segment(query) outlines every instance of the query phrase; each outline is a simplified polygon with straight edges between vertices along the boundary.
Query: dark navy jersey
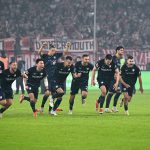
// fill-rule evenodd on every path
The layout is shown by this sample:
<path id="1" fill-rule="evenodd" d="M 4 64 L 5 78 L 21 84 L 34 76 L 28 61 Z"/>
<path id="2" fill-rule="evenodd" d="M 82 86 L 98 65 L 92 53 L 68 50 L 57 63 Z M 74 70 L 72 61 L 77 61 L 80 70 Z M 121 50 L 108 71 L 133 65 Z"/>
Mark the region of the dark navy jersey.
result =
<path id="1" fill-rule="evenodd" d="M 4 88 L 11 87 L 12 83 L 17 79 L 15 78 L 21 77 L 21 72 L 17 69 L 15 73 L 11 73 L 9 69 L 5 69 L 7 70 L 3 70 L 2 74 L 0 75 L 1 81 L 1 87 Z"/>
<path id="2" fill-rule="evenodd" d="M 141 76 L 141 72 L 139 68 L 135 65 L 132 66 L 134 67 L 129 67 L 125 64 L 124 64 L 121 69 L 121 76 L 123 80 L 123 81 L 132 86 L 134 86 L 137 80 L 137 77 Z"/>
<path id="3" fill-rule="evenodd" d="M 56 62 L 57 63 L 59 58 L 62 57 L 63 53 L 55 53 L 55 54 L 51 56 L 52 55 L 45 54 L 41 55 L 41 57 L 43 60 L 45 65 L 45 69 L 48 76 L 48 78 L 52 78 L 53 77 L 56 66 Z"/>
<path id="4" fill-rule="evenodd" d="M 59 83 L 63 83 L 66 79 L 69 74 L 72 73 L 73 75 L 74 71 L 74 67 L 72 64 L 70 67 L 64 66 L 64 63 L 62 62 L 60 62 L 56 64 L 56 67 L 54 75 L 54 80 Z"/>
<path id="5" fill-rule="evenodd" d="M 120 71 L 121 68 L 121 59 L 116 56 L 115 54 L 112 58 L 113 61 L 116 66 L 117 66 Z"/>
<path id="6" fill-rule="evenodd" d="M 4 69 L 4 64 L 1 60 L 0 63 L 0 75 Z"/>
<path id="7" fill-rule="evenodd" d="M 98 74 L 97 78 L 98 82 L 100 80 L 102 80 L 106 82 L 111 82 L 109 81 L 114 80 L 115 71 L 117 68 L 118 67 L 114 64 L 113 60 L 110 65 L 106 65 L 104 60 L 106 59 L 101 59 L 103 60 L 99 60 L 95 65 L 96 69 L 98 70 Z"/>
<path id="8" fill-rule="evenodd" d="M 27 81 L 27 85 L 30 85 L 35 87 L 39 87 L 40 86 L 40 82 L 43 78 L 47 76 L 45 69 L 44 69 L 40 71 L 39 72 L 36 68 L 36 66 L 29 68 L 26 72 L 26 73 L 28 77 Z"/>
<path id="9" fill-rule="evenodd" d="M 76 80 L 87 80 L 88 82 L 89 77 L 89 73 L 93 68 L 94 66 L 90 63 L 89 62 L 86 66 L 82 64 L 82 61 L 78 61 L 75 65 L 75 70 L 74 68 L 75 73 L 81 73 L 81 77 L 80 78 L 76 78 Z"/>

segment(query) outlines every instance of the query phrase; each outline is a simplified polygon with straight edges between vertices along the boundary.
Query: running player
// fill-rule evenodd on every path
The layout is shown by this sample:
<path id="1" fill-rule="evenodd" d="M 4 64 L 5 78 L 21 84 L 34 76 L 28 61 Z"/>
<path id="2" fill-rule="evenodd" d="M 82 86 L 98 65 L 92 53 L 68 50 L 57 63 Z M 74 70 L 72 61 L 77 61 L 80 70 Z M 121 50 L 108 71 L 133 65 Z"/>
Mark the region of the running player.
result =
<path id="1" fill-rule="evenodd" d="M 67 54 L 68 51 L 71 47 L 71 43 L 69 42 L 67 42 L 64 50 L 63 53 L 56 53 L 56 49 L 54 45 L 50 44 L 50 48 L 49 49 L 48 54 L 44 54 L 44 50 L 47 46 L 47 45 L 45 42 L 39 50 L 39 53 L 44 62 L 45 66 L 45 68 L 48 78 L 49 91 L 46 91 L 41 104 L 41 112 L 43 112 L 44 108 L 44 106 L 48 98 L 51 93 L 51 84 L 50 84 L 53 79 L 54 73 L 56 66 L 56 64 L 61 57 Z M 52 106 L 53 108 L 53 100 L 51 96 L 50 98 L 50 105 L 49 110 L 49 112 Z"/>
<path id="2" fill-rule="evenodd" d="M 2 108 L 0 108 L 0 117 L 2 117 L 2 115 L 4 112 L 5 111 L 12 105 L 13 101 L 13 91 L 11 86 L 12 84 L 16 79 L 17 78 L 23 76 L 21 77 L 26 77 L 27 79 L 27 76 L 19 71 L 17 68 L 17 63 L 16 61 L 12 61 L 11 63 L 10 61 L 9 68 L 7 69 L 2 71 L 1 75 L 0 73 L 1 83 L 0 99 L 0 105 L 2 105 Z"/>
<path id="3" fill-rule="evenodd" d="M 123 58 L 124 56 L 124 47 L 120 46 L 119 45 L 116 49 L 116 53 L 113 57 L 112 60 L 117 67 L 118 67 L 119 70 L 119 72 L 122 66 L 121 60 L 125 59 Z M 119 81 L 119 85 L 117 91 L 115 92 L 116 93 L 114 97 L 114 99 L 112 111 L 114 112 L 118 112 L 117 105 L 118 100 L 122 92 L 122 85 Z M 106 98 L 106 103 L 105 112 L 111 112 L 111 110 L 109 108 L 110 103 L 111 99 L 114 94 L 114 93 L 110 92 L 112 93 L 108 93 L 107 97 Z M 96 106 L 98 106 L 97 101 L 96 102 Z"/>
<path id="4" fill-rule="evenodd" d="M 4 69 L 4 64 L 1 60 L 0 62 L 0 75 L 1 75 Z M 0 79 L 0 83 L 1 83 L 1 77 Z M 1 86 L 0 88 L 1 90 Z M 2 84 L 0 84 L 0 85 L 1 85 Z"/>
<path id="5" fill-rule="evenodd" d="M 101 94 L 98 100 L 99 105 L 100 103 L 100 108 L 99 113 L 102 114 L 103 112 L 103 106 L 105 99 L 105 95 L 106 97 L 108 90 L 109 92 L 113 92 L 117 91 L 119 79 L 119 70 L 113 62 L 112 60 L 112 56 L 109 54 L 105 56 L 105 59 L 99 60 L 96 64 L 92 72 L 92 77 L 91 84 L 94 85 L 95 85 L 95 74 L 97 69 L 98 71 L 97 80 L 99 85 L 100 91 L 101 89 Z"/>
<path id="6" fill-rule="evenodd" d="M 123 97 L 124 104 L 125 114 L 128 115 L 129 115 L 128 107 L 128 103 L 130 102 L 132 98 L 133 92 L 137 79 L 138 77 L 139 79 L 139 83 L 140 87 L 139 89 L 141 93 L 143 93 L 143 89 L 142 82 L 141 72 L 139 68 L 134 64 L 134 60 L 132 56 L 128 56 L 126 63 L 126 64 L 123 65 L 121 69 L 121 81 L 123 85 L 124 99 Z"/>
<path id="7" fill-rule="evenodd" d="M 26 74 L 28 77 L 29 78 L 24 80 L 27 92 L 28 92 L 29 97 L 27 97 L 23 95 L 22 95 L 20 99 L 20 103 L 22 103 L 24 99 L 25 100 L 26 100 L 30 102 L 30 106 L 31 106 L 33 112 L 33 116 L 36 117 L 37 117 L 37 113 L 38 111 L 35 107 L 36 101 L 37 103 L 38 95 L 38 89 L 40 85 L 40 81 L 44 78 L 44 82 L 46 90 L 49 92 L 48 87 L 48 82 L 46 72 L 44 68 L 44 63 L 42 59 L 37 59 L 36 62 L 36 66 L 29 68 L 26 72 Z"/>
<path id="8" fill-rule="evenodd" d="M 63 61 L 65 62 L 60 62 L 56 64 L 56 71 L 55 69 L 53 80 L 52 79 L 51 84 L 52 88 L 51 88 L 53 99 L 56 99 L 56 102 L 55 100 L 54 106 L 51 110 L 50 114 L 53 115 L 57 115 L 56 112 L 56 110 L 59 106 L 62 100 L 62 98 L 65 92 L 64 91 L 64 82 L 69 74 L 72 73 L 73 76 L 75 76 L 74 72 L 74 68 L 72 63 L 73 63 L 72 61 L 72 57 L 70 56 L 66 56 L 65 60 Z"/>
<path id="9" fill-rule="evenodd" d="M 89 72 L 93 69 L 93 65 L 90 63 L 89 62 L 89 55 L 85 54 L 82 56 L 82 60 L 77 62 L 75 65 L 75 73 L 76 73 L 78 77 L 77 78 L 73 78 L 72 81 L 71 86 L 71 90 L 69 102 L 69 114 L 73 114 L 72 113 L 74 102 L 75 96 L 78 92 L 80 88 L 81 90 L 82 99 L 82 103 L 84 106 L 86 101 L 88 90 L 88 86 Z"/>
<path id="10" fill-rule="evenodd" d="M 4 69 L 4 64 L 1 60 L 0 63 L 0 78 L 1 76 L 1 75 Z M 0 99 L 2 99 L 2 95 L 1 97 L 2 94 L 1 83 L 1 77 L 0 79 Z"/>

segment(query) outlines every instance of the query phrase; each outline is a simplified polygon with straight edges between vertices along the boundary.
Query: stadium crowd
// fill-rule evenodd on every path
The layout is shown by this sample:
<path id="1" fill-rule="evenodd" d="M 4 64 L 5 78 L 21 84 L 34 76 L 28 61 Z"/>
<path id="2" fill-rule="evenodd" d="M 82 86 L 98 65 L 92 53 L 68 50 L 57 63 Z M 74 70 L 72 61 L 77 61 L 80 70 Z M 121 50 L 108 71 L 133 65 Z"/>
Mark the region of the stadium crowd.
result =
<path id="1" fill-rule="evenodd" d="M 93 38 L 94 8 L 94 0 L 75 0 L 77 1 L 69 0 L 43 0 L 45 1 L 37 0 L 28 0 L 24 1 L 20 0 L 0 0 L 0 12 L 1 16 L 0 21 L 0 38 L 12 37 L 21 36 L 28 36 L 35 37 L 39 36 L 46 37 L 57 37 L 71 39 L 86 39 Z M 97 2 L 97 36 L 100 48 L 107 48 L 114 47 L 114 45 L 124 45 L 127 47 L 133 47 L 141 49 L 146 46 L 150 45 L 150 13 L 149 9 L 150 1 L 148 0 L 128 0 L 124 1 L 116 0 L 101 0 Z"/>

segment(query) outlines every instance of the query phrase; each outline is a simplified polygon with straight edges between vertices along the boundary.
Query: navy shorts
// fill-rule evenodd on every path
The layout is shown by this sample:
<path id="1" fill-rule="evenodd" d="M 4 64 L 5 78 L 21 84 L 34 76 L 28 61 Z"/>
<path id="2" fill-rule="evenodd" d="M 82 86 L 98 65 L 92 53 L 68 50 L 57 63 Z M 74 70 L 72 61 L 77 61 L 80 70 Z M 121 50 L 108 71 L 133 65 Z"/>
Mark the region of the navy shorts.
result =
<path id="1" fill-rule="evenodd" d="M 131 98 L 133 95 L 133 91 L 134 93 L 135 86 L 130 86 L 132 87 L 127 88 L 123 85 L 122 84 L 123 90 L 123 92 L 129 93 L 128 94 Z"/>
<path id="2" fill-rule="evenodd" d="M 51 92 L 54 93 L 55 93 L 58 88 L 62 88 L 65 92 L 65 86 L 64 82 L 60 83 L 59 84 L 56 80 L 52 80 L 54 81 L 51 81 Z"/>
<path id="3" fill-rule="evenodd" d="M 71 90 L 72 91 L 69 93 L 73 95 L 78 94 L 79 89 L 81 89 L 81 91 L 86 91 L 87 93 L 88 89 L 88 81 L 82 81 L 76 80 L 72 80 L 71 86 Z"/>
<path id="4" fill-rule="evenodd" d="M 6 87 L 8 88 L 0 88 L 0 102 L 2 100 L 9 99 L 13 99 L 13 91 L 11 87 Z"/>
<path id="5" fill-rule="evenodd" d="M 108 91 L 114 93 L 118 92 L 114 90 L 113 85 L 115 84 L 115 80 L 109 81 L 111 82 L 100 80 L 98 80 L 99 88 L 102 86 L 105 86 L 107 91 L 108 93 Z"/>
<path id="6" fill-rule="evenodd" d="M 34 87 L 30 85 L 28 85 L 27 93 L 29 94 L 32 93 L 34 94 L 35 99 L 38 99 L 38 87 Z"/>

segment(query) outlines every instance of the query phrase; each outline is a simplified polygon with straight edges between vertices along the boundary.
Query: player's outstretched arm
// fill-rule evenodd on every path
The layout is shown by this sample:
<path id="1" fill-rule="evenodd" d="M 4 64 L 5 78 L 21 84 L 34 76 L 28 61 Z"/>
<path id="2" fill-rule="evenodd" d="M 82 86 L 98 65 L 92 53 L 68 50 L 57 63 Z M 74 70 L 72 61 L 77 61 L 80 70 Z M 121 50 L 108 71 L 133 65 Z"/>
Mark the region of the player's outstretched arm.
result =
<path id="1" fill-rule="evenodd" d="M 95 79 L 96 67 L 94 67 L 92 71 L 92 72 L 91 85 L 95 86 Z"/>
<path id="2" fill-rule="evenodd" d="M 46 48 L 47 47 L 47 43 L 43 43 L 39 50 L 38 49 L 38 54 L 41 55 L 43 55 L 44 51 L 43 53 L 45 47 Z"/>
<path id="3" fill-rule="evenodd" d="M 63 54 L 63 55 L 67 55 L 68 52 L 71 48 L 71 43 L 69 42 L 67 42 L 64 49 Z"/>
<path id="4" fill-rule="evenodd" d="M 144 90 L 143 91 L 142 79 L 142 78 L 143 77 L 139 76 L 139 82 L 140 88 L 139 89 L 142 94 Z"/>

